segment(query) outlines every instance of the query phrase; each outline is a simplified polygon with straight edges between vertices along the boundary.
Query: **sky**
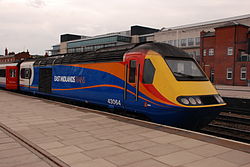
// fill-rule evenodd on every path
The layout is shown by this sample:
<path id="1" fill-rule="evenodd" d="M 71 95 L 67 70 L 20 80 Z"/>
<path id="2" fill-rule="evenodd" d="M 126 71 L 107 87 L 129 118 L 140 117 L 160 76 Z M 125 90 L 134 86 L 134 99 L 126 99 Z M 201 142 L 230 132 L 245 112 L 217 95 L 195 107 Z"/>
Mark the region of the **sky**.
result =
<path id="1" fill-rule="evenodd" d="M 81 35 L 91 36 L 114 32 L 129 30 L 131 25 L 141 25 L 160 29 L 164 27 L 170 27 L 201 22 L 248 14 L 250 13 L 250 0 L 174 0 L 0 0 L 0 55 L 3 55 L 5 48 L 16 53 L 28 50 L 32 54 L 39 54 L 44 55 L 46 50 L 51 49 L 51 45 L 59 44 L 60 34 L 71 33 Z"/>

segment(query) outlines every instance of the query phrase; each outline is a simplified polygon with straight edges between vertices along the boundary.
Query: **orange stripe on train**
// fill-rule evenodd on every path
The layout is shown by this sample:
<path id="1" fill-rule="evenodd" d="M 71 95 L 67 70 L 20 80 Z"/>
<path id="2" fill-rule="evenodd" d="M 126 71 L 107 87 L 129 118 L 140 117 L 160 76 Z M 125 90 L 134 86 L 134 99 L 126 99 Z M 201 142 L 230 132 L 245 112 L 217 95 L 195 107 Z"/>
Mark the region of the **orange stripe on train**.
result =
<path id="1" fill-rule="evenodd" d="M 109 73 L 119 78 L 124 81 L 125 76 L 124 63 L 125 62 L 112 62 L 108 63 L 101 63 L 83 64 L 79 64 L 67 65 L 70 66 L 85 68 L 101 71 Z M 157 92 L 154 94 L 151 93 L 148 89 L 144 87 L 142 83 L 140 81 L 140 84 L 139 91 L 150 98 L 156 101 L 160 102 L 164 104 L 176 105 L 168 100 L 164 97 L 155 89 Z"/>

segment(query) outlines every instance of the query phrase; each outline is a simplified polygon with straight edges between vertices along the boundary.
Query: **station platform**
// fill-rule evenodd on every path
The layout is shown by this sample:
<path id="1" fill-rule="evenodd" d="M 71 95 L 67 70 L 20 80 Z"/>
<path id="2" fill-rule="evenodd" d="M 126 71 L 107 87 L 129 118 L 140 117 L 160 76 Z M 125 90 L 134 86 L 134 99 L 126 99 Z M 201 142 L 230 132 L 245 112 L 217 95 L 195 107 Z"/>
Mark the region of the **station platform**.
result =
<path id="1" fill-rule="evenodd" d="M 235 86 L 219 85 L 214 85 L 217 90 L 221 95 L 222 97 L 239 98 L 246 99 L 250 99 L 250 87 L 246 86 Z"/>
<path id="2" fill-rule="evenodd" d="M 7 91 L 0 89 L 0 126 L 2 130 L 0 128 L 0 167 L 7 167 L 33 166 L 44 167 L 51 166 L 74 167 L 212 167 L 250 167 L 250 144 L 233 141 L 199 133 L 133 119 L 99 111 L 48 100 Z M 8 157 L 2 155 L 7 152 L 16 152 L 17 147 L 25 147 L 19 144 L 20 141 L 26 144 L 30 151 L 25 154 L 27 158 L 32 157 L 37 160 L 31 161 L 19 161 L 20 155 L 12 154 Z M 9 138 L 4 131 L 12 134 L 17 139 L 10 139 L 14 144 L 5 145 L 3 141 Z M 19 163 L 10 164 L 9 159 Z M 40 165 L 34 165 L 35 162 Z"/>
<path id="3" fill-rule="evenodd" d="M 27 164 L 29 164 L 29 166 L 40 167 L 50 167 L 50 165 L 45 162 L 40 157 L 36 155 L 31 151 L 17 141 L 2 129 L 0 127 L 0 166 L 3 167 L 9 167 L 13 166 L 26 167 Z"/>

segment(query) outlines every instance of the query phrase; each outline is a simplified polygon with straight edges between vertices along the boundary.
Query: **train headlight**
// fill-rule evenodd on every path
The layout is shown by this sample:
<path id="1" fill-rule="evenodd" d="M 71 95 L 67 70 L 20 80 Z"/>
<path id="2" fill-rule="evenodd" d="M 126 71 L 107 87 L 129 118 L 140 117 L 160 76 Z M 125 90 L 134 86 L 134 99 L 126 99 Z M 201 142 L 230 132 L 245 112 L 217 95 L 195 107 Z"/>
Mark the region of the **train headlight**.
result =
<path id="1" fill-rule="evenodd" d="M 202 103 L 201 99 L 199 98 L 201 97 L 195 97 L 195 101 L 199 104 L 201 105 Z"/>
<path id="2" fill-rule="evenodd" d="M 221 101 L 221 103 L 225 103 L 224 102 L 223 98 L 219 95 L 219 97 Z"/>
<path id="3" fill-rule="evenodd" d="M 196 105 L 197 103 L 193 97 L 190 97 L 188 98 L 190 102 L 192 105 Z"/>
<path id="4" fill-rule="evenodd" d="M 217 94 L 213 95 L 204 95 L 196 96 L 198 95 L 194 96 L 180 96 L 176 98 L 178 99 L 176 99 L 180 104 L 188 106 L 195 106 L 208 105 L 212 105 L 221 104 L 225 103 L 221 96 Z"/>
<path id="5" fill-rule="evenodd" d="M 181 102 L 184 104 L 188 105 L 190 103 L 188 99 L 186 98 L 181 98 Z"/>
<path id="6" fill-rule="evenodd" d="M 179 96 L 177 99 L 178 102 L 184 105 L 190 106 L 194 106 L 203 105 L 202 98 L 201 100 L 200 96 Z"/>
<path id="7" fill-rule="evenodd" d="M 218 103 L 224 103 L 224 101 L 221 97 L 220 95 L 214 95 L 216 100 L 217 100 Z"/>

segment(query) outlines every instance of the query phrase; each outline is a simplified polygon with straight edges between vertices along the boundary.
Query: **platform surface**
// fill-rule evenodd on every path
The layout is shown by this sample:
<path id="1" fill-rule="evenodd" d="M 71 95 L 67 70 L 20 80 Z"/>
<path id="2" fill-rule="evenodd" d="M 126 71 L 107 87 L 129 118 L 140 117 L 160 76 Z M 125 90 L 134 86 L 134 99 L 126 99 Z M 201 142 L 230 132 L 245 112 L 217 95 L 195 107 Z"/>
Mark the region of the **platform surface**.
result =
<path id="1" fill-rule="evenodd" d="M 37 98 L 18 94 L 0 89 L 0 123 L 4 125 L 38 148 L 73 167 L 174 167 L 250 167 L 250 145 L 226 140 L 224 143 L 223 140 L 198 134 L 192 134 L 192 132 L 184 131 L 169 127 L 160 126 L 152 124 L 148 125 L 142 122 L 137 123 L 133 120 L 100 113 L 89 109 L 81 108 Z M 10 157 L 14 160 L 21 157 L 14 154 L 9 157 L 4 157 L 1 149 L 5 148 L 4 152 L 10 152 L 16 149 L 1 142 L 2 137 L 0 137 L 0 166 L 5 167 L 1 163 L 7 161 Z M 27 162 L 25 166 L 33 166 L 31 162 Z M 22 164 L 14 164 L 11 166 L 22 166 Z M 0 130 L 0 136 L 6 136 Z M 240 148 L 246 149 L 243 152 Z M 31 157 L 35 156 L 31 154 Z"/>
<path id="2" fill-rule="evenodd" d="M 3 167 L 10 167 L 14 166 L 25 167 L 50 167 L 50 165 L 45 162 L 25 147 L 23 146 L 14 139 L 7 134 L 2 130 L 0 128 L 0 166 Z"/>
<path id="3" fill-rule="evenodd" d="M 250 99 L 250 87 L 246 86 L 235 86 L 219 85 L 214 85 L 217 90 L 221 95 L 223 97 L 239 98 L 246 99 Z"/>

